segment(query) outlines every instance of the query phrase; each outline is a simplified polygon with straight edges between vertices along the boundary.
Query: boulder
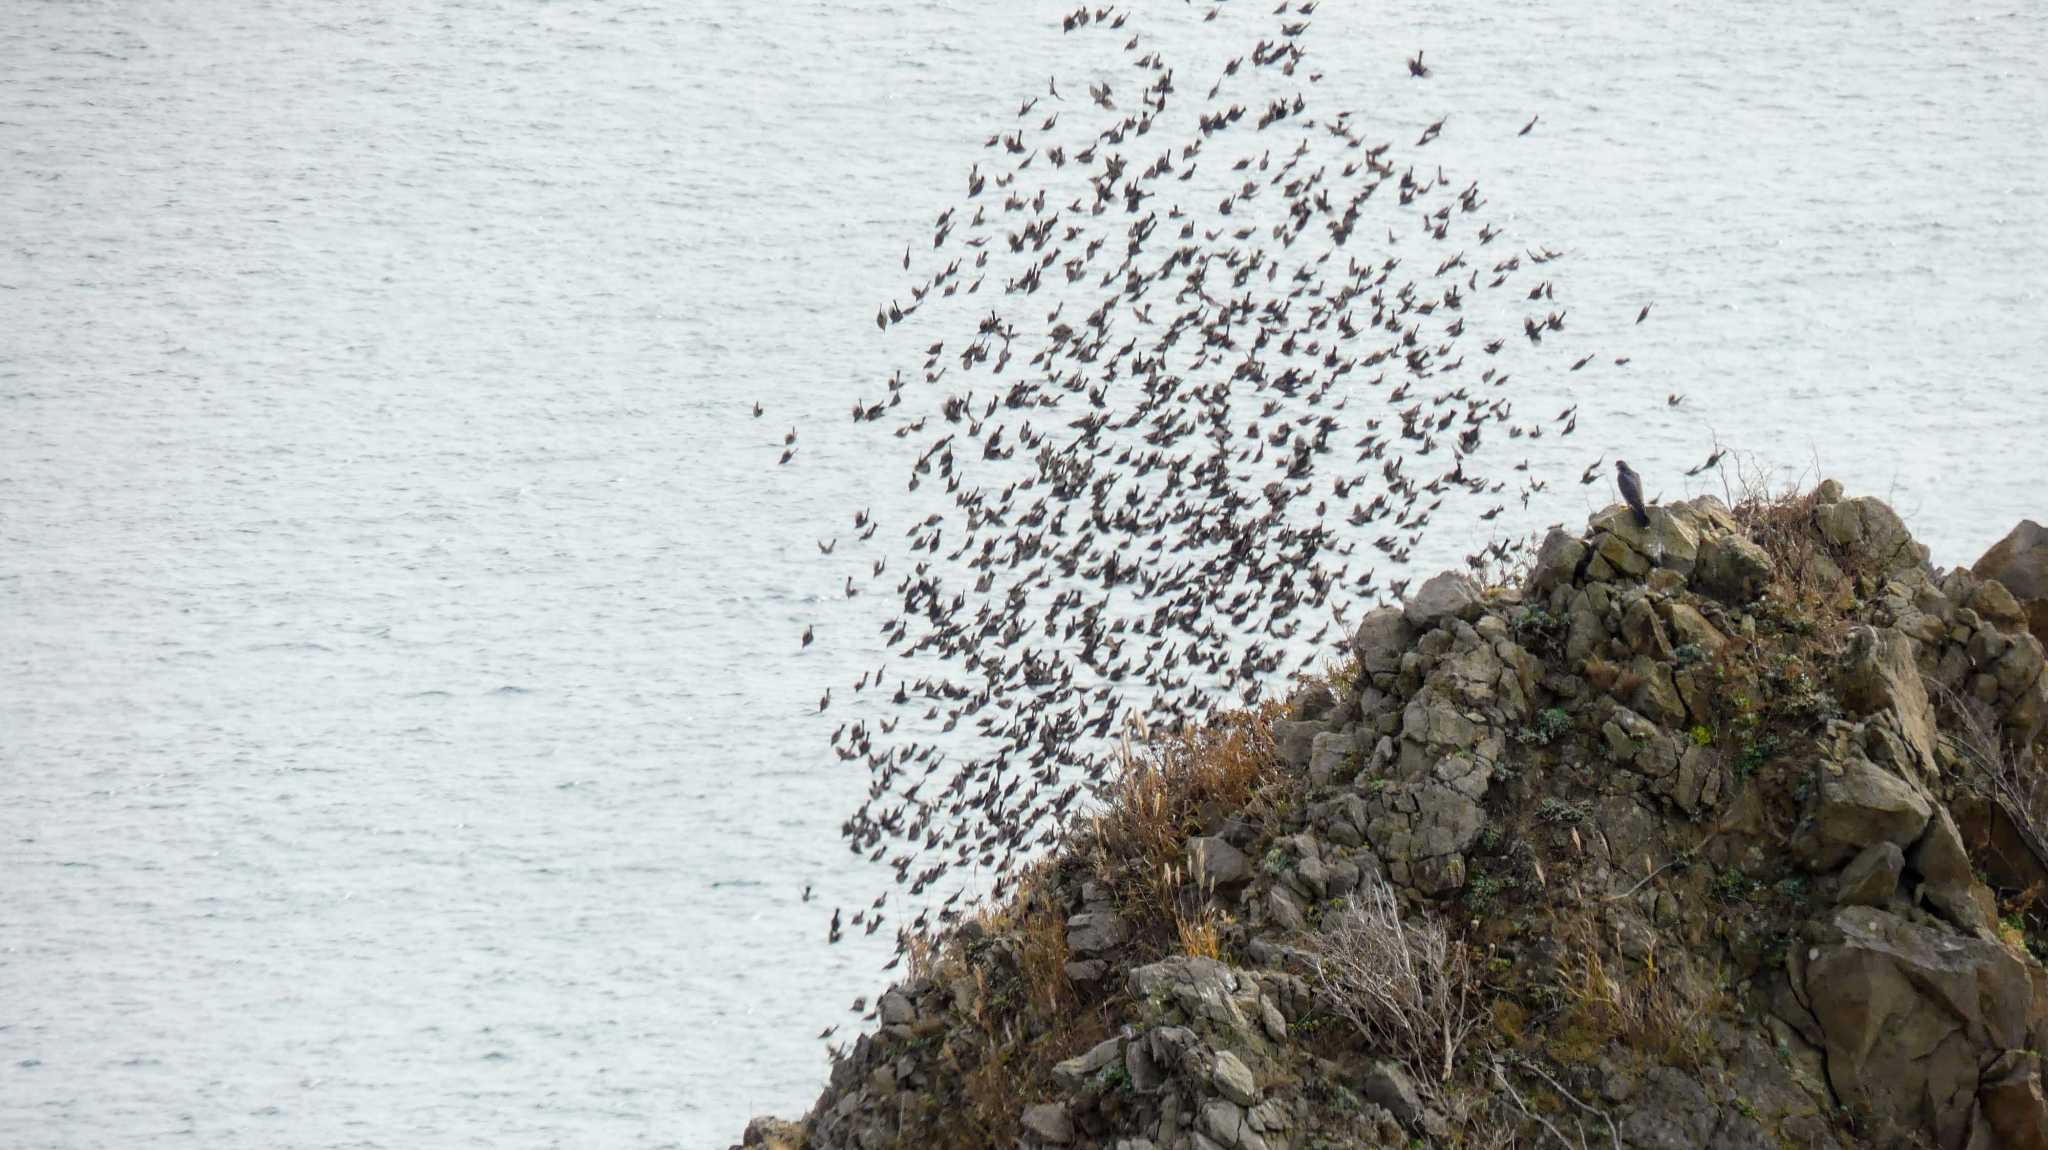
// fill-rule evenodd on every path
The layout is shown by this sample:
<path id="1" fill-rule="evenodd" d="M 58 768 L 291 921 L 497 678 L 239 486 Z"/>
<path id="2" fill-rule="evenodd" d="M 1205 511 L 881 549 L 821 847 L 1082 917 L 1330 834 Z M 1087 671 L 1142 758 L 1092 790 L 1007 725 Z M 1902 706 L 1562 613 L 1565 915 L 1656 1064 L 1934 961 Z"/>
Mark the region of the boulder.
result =
<path id="1" fill-rule="evenodd" d="M 1020 1121 L 1025 1129 L 1045 1144 L 1066 1145 L 1073 1141 L 1075 1129 L 1068 1107 L 1063 1103 L 1050 1102 L 1031 1105 L 1024 1108 Z"/>
<path id="2" fill-rule="evenodd" d="M 1306 768 L 1311 759 L 1315 737 L 1330 730 L 1329 724 L 1317 721 L 1283 719 L 1274 721 L 1272 728 L 1278 758 L 1282 763 L 1297 769 Z"/>
<path id="3" fill-rule="evenodd" d="M 1235 1035 L 1249 1035 L 1253 1031 L 1241 997 L 1255 1008 L 1256 988 L 1243 993 L 1238 973 L 1226 964 L 1206 957 L 1176 956 L 1129 970 L 1128 983 L 1134 996 L 1141 1001 L 1177 1009 L 1191 1024 Z M 1174 1065 L 1180 1051 L 1161 1047 L 1160 1031 L 1154 1031 L 1155 1055 L 1163 1065 Z M 1195 1036 L 1180 1028 L 1161 1028 L 1185 1034 L 1191 1043 Z"/>
<path id="4" fill-rule="evenodd" d="M 1588 554 L 1588 547 L 1582 540 L 1561 528 L 1552 528 L 1539 547 L 1525 586 L 1528 598 L 1533 599 L 1556 587 L 1570 585 Z"/>
<path id="5" fill-rule="evenodd" d="M 2024 520 L 1988 551 L 1971 568 L 1972 574 L 1983 579 L 1997 580 L 2027 614 L 2029 630 L 2044 644 L 2048 644 L 2048 529 L 2033 520 Z"/>
<path id="6" fill-rule="evenodd" d="M 800 1125 L 768 1116 L 759 1116 L 749 1121 L 744 1131 L 741 1146 L 749 1148 L 758 1147 L 762 1150 L 796 1150 L 804 1145 L 804 1132 Z"/>
<path id="7" fill-rule="evenodd" d="M 1335 778 L 1354 770 L 1359 761 L 1359 736 L 1353 729 L 1319 733 L 1312 739 L 1308 770 L 1310 781 L 1318 787 L 1326 786 Z"/>
<path id="8" fill-rule="evenodd" d="M 1365 834 L 1394 883 L 1432 897 L 1450 894 L 1463 887 L 1465 878 L 1464 853 L 1478 838 L 1485 824 L 1484 811 L 1474 799 L 1450 787 L 1435 783 L 1395 784 L 1366 800 L 1369 812 Z"/>
<path id="9" fill-rule="evenodd" d="M 1403 608 L 1403 616 L 1408 626 L 1418 632 L 1429 630 L 1447 618 L 1469 619 L 1477 614 L 1483 602 L 1479 586 L 1469 577 L 1461 572 L 1445 571 L 1427 580 L 1406 602 Z"/>
<path id="10" fill-rule="evenodd" d="M 1937 804 L 1924 834 L 1905 856 L 1912 871 L 1922 877 L 1918 898 L 1945 919 L 1967 932 L 1986 938 L 1996 938 L 1996 900 L 1989 887 L 1978 881 L 1957 825 L 1946 808 Z"/>
<path id="11" fill-rule="evenodd" d="M 1708 517 L 1690 504 L 1650 507 L 1648 526 L 1638 526 L 1626 506 L 1611 507 L 1595 515 L 1589 525 L 1592 531 L 1607 534 L 1627 552 L 1640 557 L 1639 570 L 1616 560 L 1619 553 L 1612 547 L 1595 549 L 1619 570 L 1635 574 L 1646 573 L 1650 566 L 1667 568 L 1689 577 L 1696 567 L 1702 532 L 1701 527 Z"/>
<path id="12" fill-rule="evenodd" d="M 1627 1114 L 1619 1122 L 1620 1136 L 1626 1145 L 1641 1150 L 1698 1150 L 1709 1145 L 1709 1138 L 1717 1126 L 1717 1111 L 1699 1081 L 1667 1065 L 1650 1069 Z"/>
<path id="13" fill-rule="evenodd" d="M 1201 1132 L 1220 1146 L 1234 1150 L 1267 1150 L 1268 1144 L 1250 1124 L 1243 1109 L 1235 1103 L 1222 1099 L 1214 1099 L 1203 1105 L 1199 1115 Z"/>
<path id="14" fill-rule="evenodd" d="M 1198 836 L 1189 840 L 1187 846 L 1189 874 L 1194 877 L 1204 886 L 1212 890 L 1229 888 L 1249 880 L 1252 876 L 1251 864 L 1244 854 L 1220 836 Z"/>
<path id="15" fill-rule="evenodd" d="M 1842 703 L 1854 714 L 1863 715 L 1888 708 L 1895 712 L 1900 732 L 1918 759 L 1918 775 L 1931 778 L 1935 764 L 1936 717 L 1915 659 L 1912 639 L 1895 630 L 1879 630 L 1865 626 L 1856 628 L 1850 636 L 1841 686 Z"/>
<path id="16" fill-rule="evenodd" d="M 1352 641 L 1353 651 L 1366 673 L 1376 676 L 1398 672 L 1402 655 L 1412 644 L 1415 635 L 1407 622 L 1402 607 L 1382 607 L 1367 613 L 1354 634 Z"/>
<path id="17" fill-rule="evenodd" d="M 1259 1092 L 1252 1072 L 1239 1056 L 1228 1050 L 1220 1050 L 1216 1054 L 1210 1081 L 1226 1099 L 1240 1106 L 1250 1106 L 1257 1102 Z"/>
<path id="18" fill-rule="evenodd" d="M 1897 891 L 1900 877 L 1905 864 L 1905 853 L 1893 842 L 1879 842 L 1864 848 L 1839 875 L 1836 901 L 1840 905 L 1886 906 Z"/>
<path id="19" fill-rule="evenodd" d="M 877 1003 L 877 1010 L 880 1021 L 885 1025 L 908 1024 L 915 1021 L 918 1013 L 909 996 L 899 987 L 890 989 L 881 996 Z"/>
<path id="20" fill-rule="evenodd" d="M 1122 943 L 1128 936 L 1128 928 L 1120 916 L 1106 905 L 1088 908 L 1068 919 L 1067 945 L 1070 953 L 1079 956 L 1095 955 L 1111 950 Z"/>
<path id="21" fill-rule="evenodd" d="M 1926 565 L 1928 549 L 1915 541 L 1897 514 L 1885 503 L 1871 496 L 1817 504 L 1815 511 L 1815 522 L 1824 538 L 1843 550 L 1858 564 L 1884 574 Z"/>
<path id="22" fill-rule="evenodd" d="M 1082 1054 L 1062 1061 L 1053 1066 L 1052 1077 L 1056 1083 L 1067 1090 L 1078 1090 L 1097 1074 L 1106 1068 L 1121 1061 L 1123 1054 L 1123 1042 L 1121 1038 L 1109 1038 Z"/>
<path id="23" fill-rule="evenodd" d="M 1732 533 L 1710 537 L 1701 543 L 1692 581 L 1705 592 L 1730 603 L 1746 603 L 1759 597 L 1774 575 L 1774 565 L 1769 555 L 1762 547 L 1743 535 Z"/>
<path id="24" fill-rule="evenodd" d="M 1984 1073 L 1978 1097 L 1985 1120 L 2002 1150 L 2048 1150 L 2048 1091 L 2044 1091 L 2041 1056 L 2023 1051 L 2006 1051 Z"/>
<path id="25" fill-rule="evenodd" d="M 1372 1063 L 1362 1083 L 1363 1092 L 1367 1100 L 1385 1108 L 1404 1126 L 1412 1128 L 1422 1115 L 1423 1105 L 1421 1095 L 1412 1078 L 1404 1068 L 1395 1062 L 1379 1060 Z"/>
<path id="26" fill-rule="evenodd" d="M 2001 1052 L 2025 1045 L 2025 1021 L 2033 1012 L 2033 986 L 2025 965 L 2001 945 L 1908 922 L 1883 910 L 1858 906 L 1836 909 L 1826 928 L 1831 940 L 1811 948 L 1801 971 L 1805 998 L 1823 1035 L 1828 1077 L 1837 1097 L 1869 1124 L 1878 1144 L 1895 1144 L 1919 1134 L 1950 1150 L 1964 1145 L 1979 1089 L 1979 1068 Z"/>
<path id="27" fill-rule="evenodd" d="M 1670 622 L 1672 635 L 1680 646 L 1695 646 L 1705 655 L 1710 657 L 1718 653 L 1727 643 L 1727 638 L 1695 608 L 1681 602 L 1671 602 L 1664 604 L 1664 613 Z"/>
<path id="28" fill-rule="evenodd" d="M 1819 869 L 1832 869 L 1874 843 L 1889 842 L 1903 849 L 1919 839 L 1933 813 L 1930 802 L 1918 789 L 1857 754 L 1844 761 L 1820 764 L 1809 816 L 1795 840 L 1795 846 Z"/>

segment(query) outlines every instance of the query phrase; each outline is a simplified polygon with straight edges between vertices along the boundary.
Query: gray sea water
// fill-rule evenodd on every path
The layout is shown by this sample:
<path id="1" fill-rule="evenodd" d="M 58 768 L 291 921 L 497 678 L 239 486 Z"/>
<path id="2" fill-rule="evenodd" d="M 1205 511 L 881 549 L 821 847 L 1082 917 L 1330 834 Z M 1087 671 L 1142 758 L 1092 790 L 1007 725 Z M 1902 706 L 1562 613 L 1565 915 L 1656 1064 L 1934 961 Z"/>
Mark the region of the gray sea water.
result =
<path id="1" fill-rule="evenodd" d="M 994 131 L 1055 74 L 1071 94 L 1118 66 L 1120 43 L 1059 33 L 1060 3 L 869 0 L 647 4 L 12 1 L 0 23 L 0 1145 L 27 1147 L 723 1146 L 752 1112 L 801 1110 L 827 1069 L 817 1032 L 878 983 L 889 933 L 826 948 L 822 906 L 863 904 L 887 879 L 841 851 L 835 831 L 866 782 L 831 760 L 814 700 L 873 661 L 873 616 L 846 604 L 812 541 L 845 534 L 848 510 L 902 499 L 840 413 L 909 353 L 874 330 L 873 308 Z M 2048 8 L 2022 3 L 1386 4 L 1323 0 L 1309 44 L 1335 95 L 1398 140 L 1450 112 L 1434 161 L 1484 180 L 1501 218 L 1563 251 L 1578 340 L 1631 366 L 1524 378 L 1530 411 L 1581 404 L 1579 434 L 1529 447 L 1551 488 L 1493 525 L 1510 534 L 1580 517 L 1612 496 L 1575 478 L 1596 456 L 1624 454 L 1668 497 L 1719 437 L 1782 479 L 1825 474 L 1894 500 L 1943 565 L 1969 561 L 2022 515 L 2048 514 L 2048 131 Z M 1270 6 L 1155 4 L 1147 30 L 1175 59 L 1218 60 L 1270 32 Z M 1439 528 L 1416 567 L 1451 563 L 1471 541 Z M 1436 75 L 1411 82 L 1401 61 L 1422 47 Z M 797 460 L 775 465 L 789 426 L 803 427 Z M 1191 62 L 1180 83 L 1192 98 L 1213 76 Z"/>

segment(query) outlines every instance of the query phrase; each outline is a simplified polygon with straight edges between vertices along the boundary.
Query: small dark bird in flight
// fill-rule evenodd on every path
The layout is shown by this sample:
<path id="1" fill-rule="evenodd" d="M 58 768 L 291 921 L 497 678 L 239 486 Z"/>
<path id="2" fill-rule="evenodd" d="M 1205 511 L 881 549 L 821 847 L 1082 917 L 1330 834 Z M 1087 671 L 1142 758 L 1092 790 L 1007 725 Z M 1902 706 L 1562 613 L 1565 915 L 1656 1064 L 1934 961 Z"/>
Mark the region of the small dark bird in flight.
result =
<path id="1" fill-rule="evenodd" d="M 1598 469 L 1604 461 L 1604 456 L 1598 459 L 1583 472 L 1581 479 L 1582 485 L 1589 485 L 1597 481 Z"/>
<path id="2" fill-rule="evenodd" d="M 829 686 L 822 697 L 821 695 L 818 710 L 821 712 L 828 708 L 831 703 Z"/>
<path id="3" fill-rule="evenodd" d="M 807 625 L 801 637 L 801 647 L 807 647 L 814 642 L 814 630 L 811 625 Z"/>
<path id="4" fill-rule="evenodd" d="M 1647 527 L 1650 521 L 1643 499 L 1640 477 L 1623 460 L 1616 460 L 1617 484 L 1639 527 Z"/>
<path id="5" fill-rule="evenodd" d="M 1641 309 L 1635 322 L 1638 324 L 1642 323 L 1647 317 L 1653 304 L 1646 304 Z"/>
<path id="6" fill-rule="evenodd" d="M 1415 57 L 1409 59 L 1407 63 L 1411 76 L 1419 78 L 1426 78 L 1431 75 L 1431 71 L 1423 62 L 1423 52 L 1419 50 Z"/>
<path id="7" fill-rule="evenodd" d="M 762 417 L 764 413 L 763 406 L 758 402 L 753 403 L 753 417 L 758 419 Z"/>
<path id="8" fill-rule="evenodd" d="M 821 555 L 831 555 L 836 547 L 836 537 L 830 543 L 820 542 L 816 544 Z"/>
<path id="9" fill-rule="evenodd" d="M 1518 136 L 1524 136 L 1528 135 L 1540 118 L 1540 114 L 1534 117 L 1518 132 Z"/>
<path id="10" fill-rule="evenodd" d="M 1672 406 L 1677 406 L 1685 400 L 1686 395 L 1678 393 L 1670 393 L 1667 398 L 1667 405 Z"/>

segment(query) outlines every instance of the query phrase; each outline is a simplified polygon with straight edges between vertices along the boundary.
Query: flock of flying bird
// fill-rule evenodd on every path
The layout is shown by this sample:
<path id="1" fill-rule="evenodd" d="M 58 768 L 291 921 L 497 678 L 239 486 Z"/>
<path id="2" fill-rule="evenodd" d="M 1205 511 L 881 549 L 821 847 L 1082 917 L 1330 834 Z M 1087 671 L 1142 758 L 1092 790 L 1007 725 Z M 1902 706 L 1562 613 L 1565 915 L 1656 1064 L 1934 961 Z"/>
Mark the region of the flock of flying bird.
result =
<path id="1" fill-rule="evenodd" d="M 1521 461 L 1506 479 L 1479 470 L 1487 446 L 1576 430 L 1576 404 L 1551 418 L 1516 420 L 1507 366 L 1550 354 L 1577 372 L 1595 357 L 1556 352 L 1571 322 L 1552 274 L 1562 252 L 1501 241 L 1478 183 L 1450 181 L 1424 150 L 1446 129 L 1440 118 L 1405 150 L 1371 138 L 1352 113 L 1317 114 L 1305 37 L 1318 0 L 1286 1 L 1272 33 L 1224 64 L 1199 100 L 1121 7 L 1079 7 L 1062 20 L 1067 33 L 1114 36 L 1127 70 L 1062 94 L 1057 76 L 992 135 L 964 180 L 965 201 L 943 211 L 901 265 L 929 267 L 874 317 L 888 334 L 937 312 L 959 317 L 959 333 L 920 338 L 916 365 L 850 405 L 858 429 L 903 442 L 913 519 L 899 527 L 908 555 L 856 558 L 858 575 L 897 600 L 878 628 L 889 659 L 851 686 L 862 707 L 830 734 L 838 760 L 867 768 L 867 797 L 841 827 L 850 849 L 888 867 L 922 909 L 896 927 L 898 959 L 918 932 L 955 919 L 982 895 L 1001 896 L 1020 863 L 1056 841 L 1112 771 L 1120 736 L 1196 725 L 1219 708 L 1257 703 L 1270 686 L 1328 656 L 1347 634 L 1347 602 L 1403 594 L 1409 578 L 1396 577 L 1439 512 L 1489 519 L 1545 487 Z M 827 937 L 883 927 L 887 892 L 848 918 L 835 909 Z M 1497 541 L 1466 558 L 1475 569 L 1512 560 L 1518 545 Z M 882 526 L 866 509 L 851 514 L 853 539 L 869 541 Z M 1414 80 L 1431 76 L 1419 51 L 1407 64 Z"/>

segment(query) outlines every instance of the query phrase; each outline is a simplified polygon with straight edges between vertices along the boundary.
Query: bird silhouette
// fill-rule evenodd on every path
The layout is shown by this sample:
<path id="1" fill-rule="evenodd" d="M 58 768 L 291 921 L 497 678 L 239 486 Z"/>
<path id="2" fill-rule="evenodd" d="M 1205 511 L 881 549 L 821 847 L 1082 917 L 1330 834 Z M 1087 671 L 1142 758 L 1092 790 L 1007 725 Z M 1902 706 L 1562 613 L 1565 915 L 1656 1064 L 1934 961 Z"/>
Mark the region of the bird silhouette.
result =
<path id="1" fill-rule="evenodd" d="M 1616 465 L 1617 486 L 1631 511 L 1638 527 L 1647 527 L 1651 521 L 1644 503 L 1642 488 L 1639 476 L 1629 466 L 1626 462 L 1618 459 Z"/>
<path id="2" fill-rule="evenodd" d="M 1298 9 L 1183 94 L 1166 50 L 1117 35 L 1124 61 L 1088 84 L 1088 100 L 1063 101 L 1054 80 L 986 134 L 959 201 L 936 216 L 929 257 L 883 273 L 911 272 L 875 314 L 881 333 L 928 329 L 901 347 L 901 368 L 845 399 L 867 460 L 901 467 L 903 518 L 885 538 L 865 507 L 834 561 L 870 580 L 862 597 L 850 572 L 836 609 L 871 612 L 864 635 L 916 670 L 885 693 L 881 668 L 864 668 L 830 738 L 834 763 L 862 764 L 870 778 L 841 827 L 846 842 L 932 912 L 899 924 L 899 939 L 959 919 L 970 872 L 976 898 L 999 895 L 1028 858 L 1060 842 L 1112 780 L 1120 733 L 1189 731 L 1229 708 L 1261 705 L 1275 686 L 1342 645 L 1345 599 L 1398 600 L 1412 580 L 1404 571 L 1443 522 L 1495 520 L 1509 504 L 1494 444 L 1576 431 L 1575 408 L 1550 421 L 1515 413 L 1517 381 L 1591 363 L 1568 331 L 1559 253 L 1526 240 L 1475 179 L 1457 183 L 1413 153 L 1439 138 L 1449 117 L 1436 115 L 1415 143 L 1375 138 L 1366 117 L 1330 106 L 1295 73 L 1311 34 Z M 1063 32 L 1085 36 L 1120 23 L 1083 8 L 1062 19 Z M 1525 507 L 1547 482 L 1524 463 L 1513 475 Z M 1504 544 L 1465 557 L 1476 568 L 1515 553 Z M 1061 100 L 1057 117 L 1033 117 L 1035 99 Z M 1420 50 L 1408 62 L 1411 76 L 1430 76 Z"/>

